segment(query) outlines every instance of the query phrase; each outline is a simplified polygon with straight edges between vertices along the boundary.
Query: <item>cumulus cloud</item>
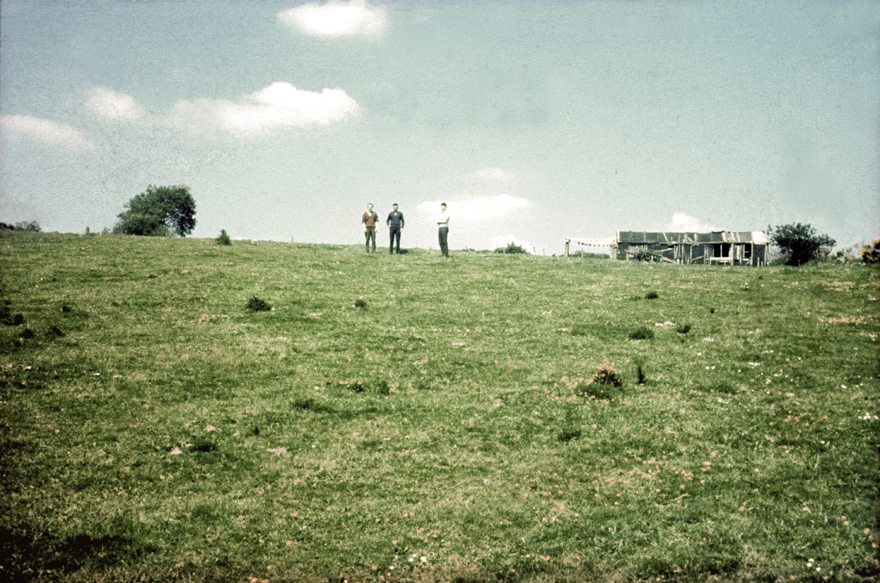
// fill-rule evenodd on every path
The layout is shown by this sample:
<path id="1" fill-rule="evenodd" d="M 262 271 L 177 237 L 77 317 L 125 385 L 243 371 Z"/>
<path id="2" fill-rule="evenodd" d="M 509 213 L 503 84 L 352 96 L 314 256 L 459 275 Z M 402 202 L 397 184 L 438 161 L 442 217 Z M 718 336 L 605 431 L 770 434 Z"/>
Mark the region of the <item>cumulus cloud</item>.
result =
<path id="1" fill-rule="evenodd" d="M 82 131 L 70 125 L 27 115 L 2 115 L 0 119 L 0 126 L 5 134 L 18 136 L 55 146 L 59 146 L 71 150 L 84 150 L 91 149 L 93 145 Z"/>
<path id="2" fill-rule="evenodd" d="M 126 94 L 118 92 L 102 87 L 97 87 L 90 90 L 87 95 L 85 104 L 88 109 L 93 112 L 111 119 L 119 121 L 132 121 L 136 120 L 144 115 L 144 111 L 134 98 Z"/>
<path id="3" fill-rule="evenodd" d="M 313 126 L 325 126 L 355 117 L 361 112 L 357 102 L 340 89 L 326 89 L 316 92 L 299 89 L 287 82 L 276 82 L 237 101 L 202 99 L 190 101 L 181 101 L 175 104 L 172 115 L 172 124 L 186 126 L 198 130 L 216 131 L 243 137 L 254 137 L 270 134 L 279 129 Z"/>
<path id="4" fill-rule="evenodd" d="M 277 16 L 279 21 L 308 35 L 326 38 L 353 36 L 379 37 L 386 29 L 387 17 L 385 8 L 370 6 L 366 0 L 331 0 L 324 3 L 311 2 L 279 12 Z"/>
<path id="5" fill-rule="evenodd" d="M 680 232 L 708 232 L 721 230 L 719 228 L 683 212 L 675 212 L 670 223 L 666 227 L 667 231 Z"/>
<path id="6" fill-rule="evenodd" d="M 504 218 L 531 207 L 532 203 L 527 199 L 506 194 L 499 195 L 487 195 L 460 197 L 445 201 L 448 205 L 448 209 L 453 222 L 478 222 Z M 441 201 L 425 201 L 417 207 L 421 214 L 428 215 L 437 214 Z"/>

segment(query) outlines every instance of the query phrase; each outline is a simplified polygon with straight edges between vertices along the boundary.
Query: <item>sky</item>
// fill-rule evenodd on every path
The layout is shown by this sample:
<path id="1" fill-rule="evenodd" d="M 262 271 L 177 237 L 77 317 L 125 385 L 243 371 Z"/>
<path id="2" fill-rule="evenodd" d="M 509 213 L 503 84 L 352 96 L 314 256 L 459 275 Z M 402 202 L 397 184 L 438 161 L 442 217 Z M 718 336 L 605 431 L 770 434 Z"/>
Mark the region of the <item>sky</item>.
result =
<path id="1" fill-rule="evenodd" d="M 536 253 L 561 254 L 565 238 L 609 238 L 619 230 L 764 230 L 770 225 L 805 222 L 836 239 L 839 247 L 880 237 L 880 1 L 476 0 L 389 1 L 159 0 L 1 0 L 0 5 L 0 222 L 37 221 L 44 231 L 83 233 L 112 228 L 127 201 L 151 185 L 188 185 L 197 204 L 194 237 L 215 238 L 223 228 L 235 239 L 362 245 L 361 213 L 371 201 L 383 220 L 395 201 L 406 215 L 402 246 L 437 249 L 436 222 L 440 201 L 449 204 L 451 249 L 493 249 L 513 241 Z M 379 229 L 379 245 L 388 243 L 387 231 Z"/>

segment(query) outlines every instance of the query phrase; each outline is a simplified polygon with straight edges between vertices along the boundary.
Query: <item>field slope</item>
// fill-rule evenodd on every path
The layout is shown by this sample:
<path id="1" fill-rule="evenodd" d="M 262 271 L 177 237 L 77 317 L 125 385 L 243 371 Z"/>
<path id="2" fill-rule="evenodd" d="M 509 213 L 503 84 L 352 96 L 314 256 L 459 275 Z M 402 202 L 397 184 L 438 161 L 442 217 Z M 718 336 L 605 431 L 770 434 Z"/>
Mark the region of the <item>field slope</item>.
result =
<path id="1" fill-rule="evenodd" d="M 0 513 L 0 579 L 89 581 L 178 580 L 360 581 L 794 580 L 878 580 L 878 499 L 880 284 L 877 271 L 862 266 L 738 269 L 461 253 L 446 262 L 435 252 L 366 256 L 360 248 L 239 241 L 226 248 L 208 240 L 5 233 L 0 236 L 0 435 L 2 442 Z M 623 385 L 590 382 L 600 364 Z M 254 297 L 272 308 L 252 311 Z"/>

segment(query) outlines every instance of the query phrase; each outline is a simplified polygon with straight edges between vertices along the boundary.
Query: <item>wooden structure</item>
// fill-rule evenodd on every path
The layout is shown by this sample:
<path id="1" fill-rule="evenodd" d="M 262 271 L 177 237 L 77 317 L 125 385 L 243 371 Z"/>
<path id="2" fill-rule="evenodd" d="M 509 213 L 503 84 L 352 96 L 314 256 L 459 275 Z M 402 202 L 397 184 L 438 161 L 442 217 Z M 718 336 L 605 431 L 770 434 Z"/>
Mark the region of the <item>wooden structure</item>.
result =
<path id="1" fill-rule="evenodd" d="M 658 261 L 667 263 L 740 265 L 759 266 L 767 264 L 769 237 L 767 232 L 759 231 L 718 231 L 705 233 L 685 232 L 652 232 L 618 231 L 612 247 L 612 256 L 622 260 Z"/>

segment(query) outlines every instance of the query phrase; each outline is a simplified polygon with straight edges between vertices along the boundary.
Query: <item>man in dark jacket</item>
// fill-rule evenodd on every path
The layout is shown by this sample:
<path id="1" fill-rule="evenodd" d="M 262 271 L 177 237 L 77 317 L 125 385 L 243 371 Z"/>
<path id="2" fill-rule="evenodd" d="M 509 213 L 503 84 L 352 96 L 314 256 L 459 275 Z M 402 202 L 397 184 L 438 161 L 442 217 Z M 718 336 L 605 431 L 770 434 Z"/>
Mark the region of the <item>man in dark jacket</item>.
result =
<path id="1" fill-rule="evenodd" d="M 401 232 L 405 225 L 404 214 L 398 210 L 398 203 L 393 203 L 393 209 L 389 214 L 386 222 L 389 228 L 390 238 L 390 242 L 389 253 L 392 254 L 395 250 L 395 240 L 396 242 L 396 252 L 400 254 L 400 242 Z"/>

